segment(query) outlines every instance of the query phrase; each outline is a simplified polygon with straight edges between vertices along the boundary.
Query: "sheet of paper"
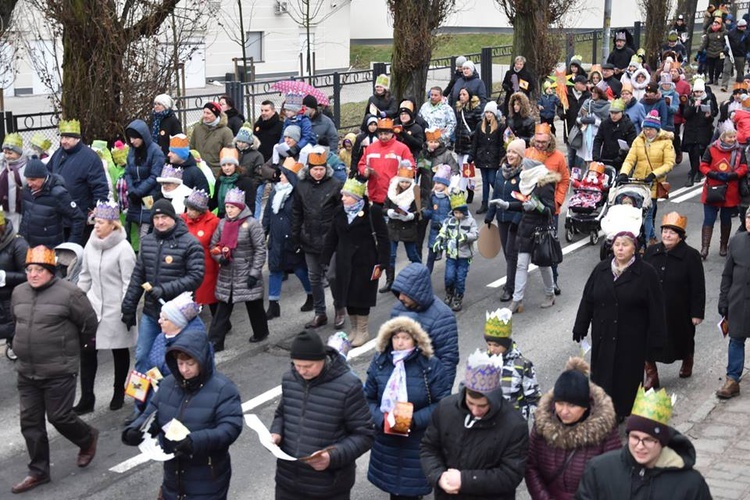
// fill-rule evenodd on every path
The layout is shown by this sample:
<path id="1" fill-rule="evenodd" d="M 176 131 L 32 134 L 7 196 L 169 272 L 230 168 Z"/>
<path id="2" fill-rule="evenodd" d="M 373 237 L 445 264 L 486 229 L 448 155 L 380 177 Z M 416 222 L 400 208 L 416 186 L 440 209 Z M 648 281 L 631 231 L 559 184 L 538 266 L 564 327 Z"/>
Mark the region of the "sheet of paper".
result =
<path id="1" fill-rule="evenodd" d="M 584 338 L 580 343 L 581 357 L 585 357 L 587 353 L 591 350 L 591 346 L 589 342 Z"/>
<path id="2" fill-rule="evenodd" d="M 184 440 L 190 433 L 189 429 L 177 419 L 174 418 L 162 427 L 165 433 L 165 437 L 170 440 L 175 442 Z"/>
<path id="3" fill-rule="evenodd" d="M 170 460 L 174 458 L 174 454 L 166 454 L 160 445 L 158 439 L 149 435 L 148 432 L 144 432 L 144 439 L 139 446 L 139 450 L 151 460 L 159 462 L 162 462 Z"/>
<path id="4" fill-rule="evenodd" d="M 723 315 L 717 326 L 721 334 L 725 337 L 728 335 L 729 329 L 729 325 L 727 319 Z"/>
<path id="5" fill-rule="evenodd" d="M 626 151 L 627 151 L 631 148 L 630 147 L 627 142 L 621 139 L 618 139 L 618 144 L 620 149 Z"/>
<path id="6" fill-rule="evenodd" d="M 276 458 L 288 461 L 296 461 L 297 459 L 289 455 L 283 451 L 272 441 L 271 434 L 256 414 L 245 414 L 244 416 L 246 424 L 257 433 L 261 444 L 273 454 Z"/>

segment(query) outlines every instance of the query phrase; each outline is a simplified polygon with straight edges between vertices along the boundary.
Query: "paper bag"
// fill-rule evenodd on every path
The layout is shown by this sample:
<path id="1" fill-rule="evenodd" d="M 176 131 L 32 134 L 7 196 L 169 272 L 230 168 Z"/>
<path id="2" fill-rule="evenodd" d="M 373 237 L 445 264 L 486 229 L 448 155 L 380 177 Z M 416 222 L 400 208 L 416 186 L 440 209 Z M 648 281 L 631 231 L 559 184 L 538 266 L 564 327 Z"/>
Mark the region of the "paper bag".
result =
<path id="1" fill-rule="evenodd" d="M 489 225 L 485 224 L 480 227 L 477 245 L 479 253 L 484 257 L 488 259 L 493 259 L 498 255 L 502 247 L 499 230 L 497 226 L 494 223 Z"/>

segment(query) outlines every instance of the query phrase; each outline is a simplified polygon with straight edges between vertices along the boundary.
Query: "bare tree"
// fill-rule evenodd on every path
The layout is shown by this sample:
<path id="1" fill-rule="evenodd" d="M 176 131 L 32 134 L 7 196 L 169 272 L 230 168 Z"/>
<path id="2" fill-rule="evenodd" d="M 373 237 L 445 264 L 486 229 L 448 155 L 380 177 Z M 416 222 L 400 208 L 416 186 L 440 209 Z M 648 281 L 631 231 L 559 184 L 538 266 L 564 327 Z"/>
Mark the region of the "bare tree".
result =
<path id="1" fill-rule="evenodd" d="M 312 37 L 311 28 L 320 21 L 321 12 L 324 4 L 323 0 L 294 0 L 287 2 L 281 2 L 287 5 L 287 14 L 301 27 L 305 30 L 305 47 L 307 74 L 312 76 L 313 72 L 312 54 L 313 50 L 311 41 Z"/>
<path id="2" fill-rule="evenodd" d="M 671 0 L 638 0 L 639 5 L 645 21 L 646 40 L 643 47 L 646 52 L 647 62 L 653 68 L 657 68 L 660 52 L 660 48 L 666 37 L 668 24 L 668 17 L 671 10 Z"/>
<path id="3" fill-rule="evenodd" d="M 247 50 L 248 45 L 247 38 L 247 28 L 249 28 L 252 21 L 255 1 L 248 2 L 244 0 L 236 0 L 226 4 L 222 10 L 219 25 L 230 40 L 236 43 L 240 46 L 242 55 L 243 66 L 247 72 L 246 66 L 248 61 Z M 245 23 L 247 18 L 247 26 Z"/>
<path id="4" fill-rule="evenodd" d="M 15 67 L 16 51 L 11 41 L 13 34 L 11 30 L 13 16 L 18 0 L 0 0 L 0 110 L 4 109 L 3 89 L 7 88 L 14 81 L 15 71 Z"/>

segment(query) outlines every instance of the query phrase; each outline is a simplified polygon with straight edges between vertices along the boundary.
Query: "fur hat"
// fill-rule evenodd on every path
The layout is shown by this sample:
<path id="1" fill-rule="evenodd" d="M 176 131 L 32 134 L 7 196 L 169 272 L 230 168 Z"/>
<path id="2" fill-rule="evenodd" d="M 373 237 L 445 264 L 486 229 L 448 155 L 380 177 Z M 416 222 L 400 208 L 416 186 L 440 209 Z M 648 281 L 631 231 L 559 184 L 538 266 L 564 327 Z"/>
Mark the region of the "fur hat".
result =
<path id="1" fill-rule="evenodd" d="M 558 378 L 555 384 L 553 392 L 553 398 L 555 402 L 565 402 L 589 409 L 590 403 L 590 388 L 588 376 L 589 368 L 588 364 L 581 358 L 570 358 L 567 364 L 566 369 Z"/>
<path id="2" fill-rule="evenodd" d="M 401 332 L 409 334 L 413 339 L 415 344 L 427 358 L 433 356 L 433 349 L 430 337 L 417 321 L 411 318 L 404 316 L 397 316 L 382 324 L 378 332 L 376 343 L 376 351 L 380 353 L 386 352 L 391 344 L 391 340 L 394 335 Z"/>
<path id="3" fill-rule="evenodd" d="M 319 361 L 326 359 L 326 348 L 318 334 L 313 331 L 306 330 L 297 335 L 292 342 L 290 353 L 293 360 Z"/>

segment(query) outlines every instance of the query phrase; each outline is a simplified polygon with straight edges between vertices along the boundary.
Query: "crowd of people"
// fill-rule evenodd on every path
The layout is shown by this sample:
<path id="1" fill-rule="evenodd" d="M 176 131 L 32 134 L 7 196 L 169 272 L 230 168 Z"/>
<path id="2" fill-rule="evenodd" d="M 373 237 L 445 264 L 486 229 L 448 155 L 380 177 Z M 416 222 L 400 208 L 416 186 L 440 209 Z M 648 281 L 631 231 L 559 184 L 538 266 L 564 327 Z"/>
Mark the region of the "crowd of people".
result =
<path id="1" fill-rule="evenodd" d="M 94 411 L 98 350 L 110 350 L 115 364 L 111 411 L 121 410 L 134 375 L 157 387 L 138 398 L 121 437 L 127 446 L 155 438 L 174 458 L 165 462 L 161 498 L 226 498 L 231 476 L 229 449 L 242 430 L 240 395 L 234 384 L 217 370 L 213 355 L 226 349 L 234 305 L 244 303 L 255 344 L 269 338 L 269 322 L 283 315 L 282 287 L 287 275 L 296 275 L 306 295 L 299 311 L 313 314 L 291 345 L 292 368 L 282 378 L 282 395 L 270 431 L 273 442 L 300 461 L 278 461 L 275 498 L 348 499 L 355 480 L 355 460 L 371 449 L 367 479 L 394 499 L 418 499 L 434 490 L 435 498 L 512 498 L 524 478 L 532 498 L 620 498 L 623 488 L 679 497 L 711 498 L 688 439 L 669 425 L 672 402 L 660 385 L 657 364 L 681 361 L 680 377 L 692 376 L 695 328 L 706 317 L 703 261 L 707 259 L 716 217 L 720 218 L 719 256 L 727 258 L 718 302 L 730 335 L 726 381 L 717 396 L 736 397 L 744 360 L 744 291 L 749 195 L 745 149 L 750 138 L 750 81 L 743 64 L 719 68 L 709 55 L 709 75 L 688 80 L 683 65 L 689 58 L 672 32 L 653 71 L 627 32 L 618 32 L 607 62 L 587 68 L 575 55 L 562 79 L 552 76 L 539 84 L 519 55 L 503 79 L 503 93 L 495 101 L 470 60 L 460 56 L 448 86 L 429 88 L 427 101 L 392 96 L 387 75 L 378 76 L 358 133 L 340 138 L 327 112 L 312 95 L 289 93 L 280 112 L 266 100 L 256 121 L 248 124 L 228 96 L 204 105 L 200 122 L 183 129 L 169 95 L 156 96 L 149 120 L 135 119 L 125 129 L 125 142 L 83 144 L 78 120 L 61 120 L 59 149 L 36 135 L 28 152 L 18 134 L 5 135 L 0 183 L 0 286 L 2 331 L 17 359 L 22 430 L 30 455 L 28 476 L 12 488 L 18 494 L 50 481 L 50 460 L 44 418 L 79 447 L 78 466 L 87 466 L 95 456 L 99 432 L 78 417 Z M 640 183 L 646 190 L 642 222 L 625 221 L 607 234 L 607 250 L 585 284 L 573 329 L 573 341 L 582 342 L 591 330 L 592 362 L 573 358 L 550 391 L 542 394 L 533 365 L 512 336 L 512 319 L 536 301 L 526 295 L 530 266 L 537 264 L 545 288 L 538 307 L 551 308 L 562 291 L 558 259 L 539 258 L 541 227 L 554 237 L 570 186 L 587 190 L 576 202 L 601 204 L 612 184 Z M 483 335 L 487 347 L 469 355 L 461 372 L 456 311 L 460 311 L 481 231 L 498 231 L 508 277 L 498 300 L 509 306 L 487 314 Z M 700 252 L 686 244 L 687 218 L 674 211 L 657 220 L 658 202 L 669 192 L 667 177 L 685 154 L 690 164 L 689 186 L 705 178 L 701 200 L 704 210 Z M 363 385 L 347 364 L 348 350 L 368 342 L 376 329 L 374 356 Z M 80 274 L 59 273 L 55 252 L 63 245 L 80 247 Z M 372 329 L 368 318 L 382 292 L 398 297 L 389 321 Z M 722 104 L 710 87 L 735 70 L 733 94 Z M 318 332 L 329 323 L 326 286 L 332 297 L 336 334 L 324 340 Z M 434 293 L 432 271 L 444 259 L 444 299 Z M 396 274 L 398 245 L 402 242 L 409 264 Z M 732 218 L 739 212 L 742 230 L 730 241 Z M 719 28 L 708 28 L 704 43 L 710 50 Z M 471 208 L 478 179 L 482 195 L 473 214 Z M 556 126 L 561 127 L 565 147 L 557 144 Z M 627 439 L 624 447 L 617 426 L 623 424 Z M 78 372 L 81 397 L 74 404 Z M 189 430 L 178 433 L 174 420 Z"/>

